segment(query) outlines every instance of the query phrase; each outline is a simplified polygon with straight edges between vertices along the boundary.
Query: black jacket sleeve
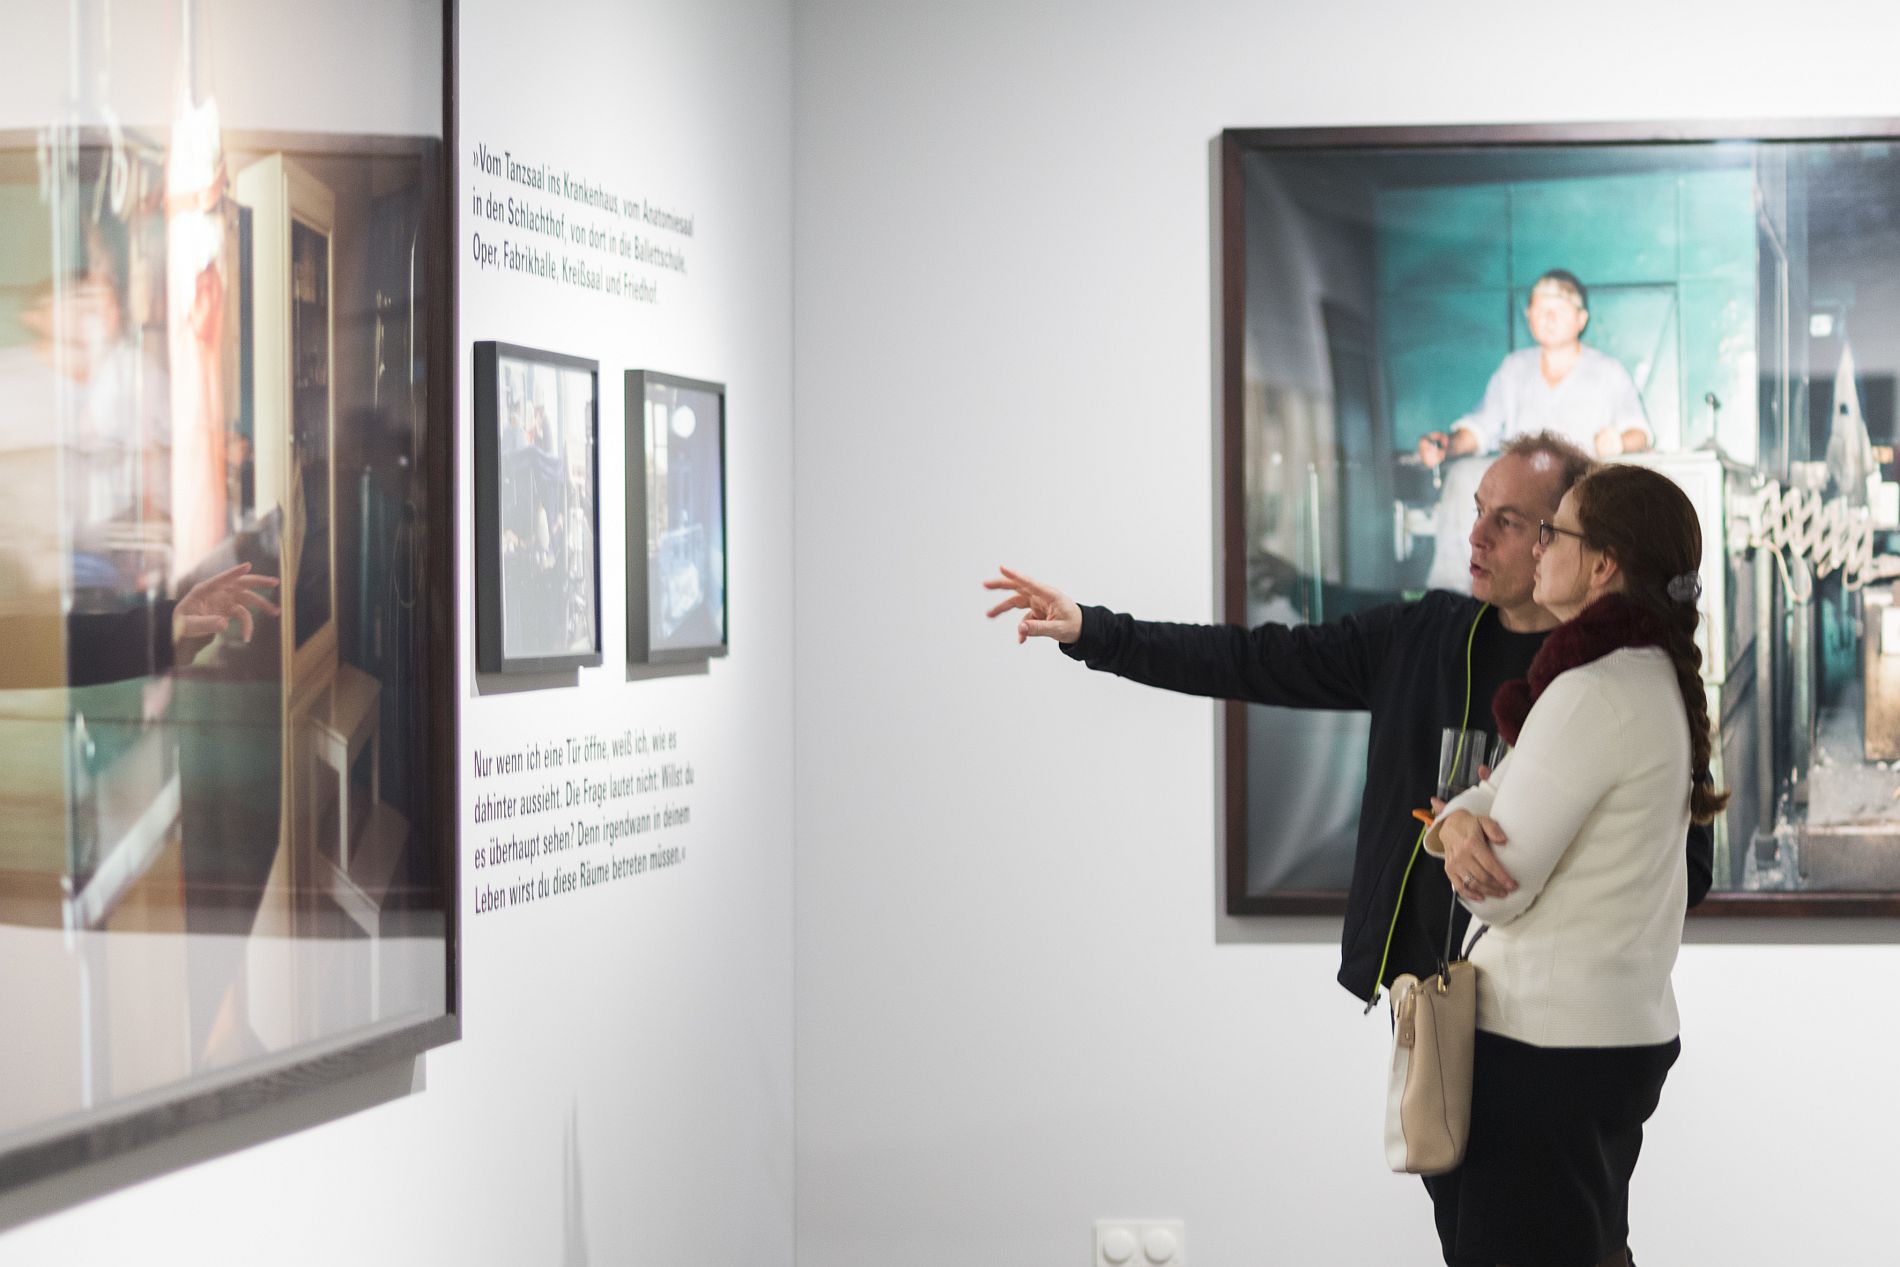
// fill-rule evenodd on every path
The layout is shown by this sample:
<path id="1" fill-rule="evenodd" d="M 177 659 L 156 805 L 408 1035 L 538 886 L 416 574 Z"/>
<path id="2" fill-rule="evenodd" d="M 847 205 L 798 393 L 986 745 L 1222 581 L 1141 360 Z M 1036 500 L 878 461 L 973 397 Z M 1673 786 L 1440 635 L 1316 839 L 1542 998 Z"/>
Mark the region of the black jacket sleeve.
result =
<path id="1" fill-rule="evenodd" d="M 1062 651 L 1089 666 L 1144 684 L 1191 694 L 1293 707 L 1350 710 L 1370 708 L 1375 682 L 1404 605 L 1388 603 L 1321 625 L 1291 626 L 1268 623 L 1249 630 L 1235 625 L 1197 625 L 1141 621 L 1100 607 L 1083 607 L 1082 636 Z"/>
<path id="2" fill-rule="evenodd" d="M 1688 832 L 1686 850 L 1688 877 L 1688 908 L 1694 908 L 1703 900 L 1711 889 L 1713 877 L 1713 828 L 1711 824 L 1692 823 Z"/>
<path id="3" fill-rule="evenodd" d="M 157 600 L 106 613 L 72 613 L 67 617 L 68 642 L 68 686 L 81 687 L 165 673 L 173 667 L 172 617 L 176 604 L 173 600 Z"/>

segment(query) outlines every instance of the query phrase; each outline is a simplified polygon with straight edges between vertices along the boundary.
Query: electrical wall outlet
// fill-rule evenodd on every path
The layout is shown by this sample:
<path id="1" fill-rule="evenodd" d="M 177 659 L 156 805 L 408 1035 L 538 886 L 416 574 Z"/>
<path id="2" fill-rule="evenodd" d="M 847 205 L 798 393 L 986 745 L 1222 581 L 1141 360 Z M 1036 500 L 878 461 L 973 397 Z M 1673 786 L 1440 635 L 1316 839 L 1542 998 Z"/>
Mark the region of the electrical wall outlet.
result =
<path id="1" fill-rule="evenodd" d="M 1102 1219 L 1095 1222 L 1095 1244 L 1094 1267 L 1186 1267 L 1184 1223 L 1180 1220 Z"/>

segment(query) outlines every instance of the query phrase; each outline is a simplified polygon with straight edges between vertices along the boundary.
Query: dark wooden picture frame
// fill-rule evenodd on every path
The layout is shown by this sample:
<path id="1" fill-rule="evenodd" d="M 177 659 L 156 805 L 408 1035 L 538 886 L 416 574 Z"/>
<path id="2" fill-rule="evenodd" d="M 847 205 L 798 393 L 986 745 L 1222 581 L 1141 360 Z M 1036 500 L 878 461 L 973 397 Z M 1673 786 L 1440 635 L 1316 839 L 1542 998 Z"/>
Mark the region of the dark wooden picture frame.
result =
<path id="1" fill-rule="evenodd" d="M 1724 546 L 1705 547 L 1705 596 L 1714 577 L 1719 601 L 1762 611 L 1726 611 L 1717 637 L 1729 658 L 1713 662 L 1728 676 L 1714 685 L 1732 692 L 1719 709 L 1721 780 L 1735 794 L 1718 838 L 1716 887 L 1695 913 L 1708 916 L 1900 916 L 1900 876 L 1870 888 L 1842 882 L 1879 874 L 1876 846 L 1885 840 L 1900 857 L 1900 816 L 1871 826 L 1879 841 L 1867 839 L 1867 825 L 1788 824 L 1788 806 L 1812 804 L 1809 757 L 1824 740 L 1825 707 L 1815 704 L 1815 645 L 1841 627 L 1812 610 L 1801 614 L 1813 628 L 1806 634 L 1776 632 L 1783 623 L 1798 630 L 1797 601 L 1775 576 L 1779 547 L 1725 548 L 1745 526 L 1758 532 L 1762 519 L 1732 520 L 1720 490 L 1706 504 L 1723 506 Z M 1900 134 L 1900 119 L 1828 121 L 1662 122 L 1229 130 L 1219 136 L 1216 180 L 1219 276 L 1217 370 L 1221 436 L 1221 594 L 1224 619 L 1242 625 L 1258 620 L 1260 603 L 1250 597 L 1250 552 L 1258 554 L 1259 516 L 1249 516 L 1248 392 L 1245 369 L 1249 352 L 1249 232 L 1266 212 L 1248 204 L 1251 174 L 1275 164 L 1287 207 L 1302 199 L 1317 206 L 1340 192 L 1326 187 L 1326 162 L 1336 172 L 1389 159 L 1416 186 L 1428 161 L 1454 153 L 1475 166 L 1512 153 L 1538 178 L 1563 173 L 1570 152 L 1617 150 L 1631 157 L 1630 169 L 1668 170 L 1676 155 L 1711 163 L 1714 152 L 1752 145 L 1758 153 L 1793 143 L 1837 144 L 1842 155 L 1860 153 L 1880 158 Z M 1761 395 L 1742 392 L 1741 407 L 1759 409 L 1759 437 L 1750 460 L 1736 463 L 1720 446 L 1722 414 L 1710 413 L 1703 462 L 1719 487 L 1812 481 L 1818 457 L 1807 420 L 1822 416 L 1823 357 L 1833 351 L 1802 327 L 1830 301 L 1808 290 L 1806 254 L 1792 277 L 1784 242 L 1780 258 L 1758 263 L 1749 318 L 1759 323 L 1780 314 L 1760 357 Z M 1344 884 L 1255 883 L 1256 865 L 1267 857 L 1265 798 L 1249 796 L 1250 731 L 1269 710 L 1229 702 L 1223 720 L 1223 834 L 1225 910 L 1234 915 L 1339 914 L 1345 911 Z M 1374 420 L 1373 433 L 1396 468 L 1413 437 L 1400 433 L 1386 328 L 1329 300 L 1302 317 L 1316 345 L 1331 347 L 1331 396 L 1343 401 L 1348 393 Z M 1321 575 L 1301 575 L 1293 602 L 1311 620 L 1339 614 Z M 1869 390 L 1892 412 L 1894 366 L 1880 365 Z M 1736 885 L 1768 866 L 1785 879 L 1785 887 L 1751 890 Z M 1334 453 L 1342 470 L 1379 449 L 1361 440 L 1357 449 L 1342 441 Z M 1837 593 L 1836 606 L 1856 620 L 1876 602 Z M 1789 686 L 1784 661 L 1792 654 L 1809 687 Z M 1323 779 L 1356 783 L 1362 772 L 1335 766 Z M 1875 447 L 1889 482 L 1895 473 L 1891 448 Z M 1900 180 L 1886 185 L 1885 207 L 1900 208 Z M 1395 502 L 1380 508 L 1337 508 L 1329 513 L 1384 514 Z M 1525 279 L 1512 273 L 1510 295 L 1520 303 Z M 1327 847 L 1344 850 L 1348 866 L 1353 845 L 1349 834 Z M 1510 321 L 1516 308 L 1498 303 L 1498 320 Z M 1294 189 L 1287 174 L 1319 176 Z M 1871 664 L 1880 658 L 1856 646 L 1853 656 Z M 1691 448 L 1689 422 L 1681 421 L 1682 448 Z M 1261 259 L 1255 259 L 1254 295 L 1261 291 Z M 1776 226 L 1765 219 L 1760 232 L 1771 239 Z M 1341 387 L 1343 372 L 1353 376 L 1351 394 Z M 1684 385 L 1681 398 L 1700 403 Z M 1393 476 L 1380 485 L 1390 498 Z M 1560 258 L 1535 267 L 1565 266 Z M 1350 759 L 1363 765 L 1362 746 Z"/>
<path id="2" fill-rule="evenodd" d="M 730 623 L 726 519 L 726 438 L 727 392 L 724 384 L 648 370 L 629 370 L 626 374 L 626 522 L 628 663 L 638 665 L 703 661 L 728 654 Z M 651 497 L 655 440 L 650 432 L 653 395 L 681 392 L 710 397 L 716 402 L 715 436 L 717 469 L 708 482 L 717 501 L 716 515 L 683 528 L 665 529 L 652 516 L 669 509 Z M 655 610 L 654 591 L 668 580 L 664 560 L 668 538 L 689 531 L 697 535 L 698 547 L 684 566 L 690 569 L 696 600 L 689 604 L 692 611 L 702 611 L 710 601 L 717 604 L 717 636 L 681 639 L 658 626 L 665 617 Z"/>
<path id="3" fill-rule="evenodd" d="M 98 1187 L 117 1186 L 196 1154 L 215 1155 L 230 1143 L 178 1141 L 197 1129 L 393 1067 L 462 1037 L 459 854 L 460 789 L 455 656 L 433 653 L 401 666 L 403 738 L 382 734 L 382 744 L 399 744 L 407 794 L 383 786 L 380 796 L 405 795 L 412 824 L 390 892 L 396 906 L 366 916 L 390 920 L 427 942 L 441 941 L 441 988 L 423 982 L 419 992 L 438 1001 L 407 1014 L 296 1042 L 105 1100 L 94 1107 L 13 1129 L 0 1138 L 0 1190 L 14 1189 L 135 1152 L 158 1160 L 99 1171 Z M 359 495 L 363 534 L 394 532 L 414 589 L 400 595 L 405 633 L 379 633 L 382 656 L 395 638 L 434 647 L 453 646 L 458 618 L 455 355 L 458 302 L 454 247 L 459 235 L 457 108 L 458 4 L 441 0 L 441 137 L 430 149 L 406 212 L 427 229 L 412 239 L 363 243 L 360 222 L 351 250 L 389 263 L 399 254 L 414 275 L 408 285 L 416 309 L 401 318 L 401 356 L 422 375 L 399 408 L 410 412 L 414 431 L 401 462 L 413 468 L 408 504 Z M 244 346 L 242 372 L 232 376 L 246 404 L 265 382 L 252 364 L 253 234 L 265 214 L 248 206 L 231 215 L 234 258 L 227 267 L 227 316 L 233 344 Z M 414 154 L 409 138 L 352 136 L 341 146 L 322 134 L 235 133 L 253 145 L 268 142 L 298 163 L 320 167 L 343 153 L 382 162 Z M 316 648 L 335 658 L 335 599 L 313 598 L 305 626 L 283 636 L 286 682 L 293 657 Z M 344 858 L 300 857 L 287 866 L 293 890 L 336 883 L 317 874 L 327 865 L 348 882 L 362 877 Z M 335 554 L 329 534 L 357 532 L 356 527 L 320 520 L 313 506 L 305 539 Z M 305 495 L 342 484 L 324 460 L 303 458 L 313 471 Z M 333 700 L 311 706 L 307 698 L 296 707 L 316 710 L 328 727 L 340 726 L 349 706 Z M 387 444 L 390 436 L 367 439 L 360 420 L 344 418 L 335 428 L 354 445 Z M 76 132 L 61 142 L 82 147 L 117 146 L 119 139 Z M 343 593 L 328 567 L 311 566 L 312 585 Z M 335 929 L 296 931 L 292 937 L 342 942 Z M 298 172 L 283 180 L 291 215 L 303 216 L 295 201 Z M 353 764 L 358 736 L 332 733 Z M 250 473 L 230 487 L 233 499 L 253 493 Z M 327 350 L 313 382 L 329 393 Z M 328 281 L 314 283 L 316 303 L 330 304 Z M 306 302 L 302 279 L 287 279 L 298 303 Z M 346 840 L 353 831 L 347 811 L 335 816 Z M 372 826 L 385 807 L 372 795 L 368 814 Z M 0 922 L 12 922 L 14 908 L 0 900 Z M 392 385 L 413 370 L 393 371 L 397 349 L 392 343 Z M 182 938 L 188 949 L 201 935 L 187 928 Z M 22 1032 L 38 1032 L 44 1021 L 28 1019 Z M 148 1033 L 134 1030 L 131 1043 L 153 1042 Z M 329 265 L 327 243 L 314 273 Z M 288 383 L 292 372 L 279 365 L 273 372 Z M 383 686 L 383 706 L 388 710 L 393 689 Z M 224 195 L 242 202 L 241 188 Z M 0 693 L 15 683 L 0 679 Z"/>
<path id="4" fill-rule="evenodd" d="M 597 361 L 492 341 L 475 343 L 473 395 L 474 435 L 477 662 L 480 672 L 498 674 L 534 674 L 597 666 L 602 663 L 600 544 L 599 368 Z M 506 642 L 509 621 L 523 613 L 509 605 L 520 600 L 520 595 L 508 595 L 501 505 L 504 455 L 501 451 L 501 363 L 504 359 L 558 372 L 577 371 L 587 374 L 592 394 L 588 420 L 589 486 L 586 529 L 591 560 L 587 600 L 591 619 L 591 643 L 586 650 L 538 654 L 512 654 Z M 569 605 L 575 596 L 563 591 L 558 600 Z"/>

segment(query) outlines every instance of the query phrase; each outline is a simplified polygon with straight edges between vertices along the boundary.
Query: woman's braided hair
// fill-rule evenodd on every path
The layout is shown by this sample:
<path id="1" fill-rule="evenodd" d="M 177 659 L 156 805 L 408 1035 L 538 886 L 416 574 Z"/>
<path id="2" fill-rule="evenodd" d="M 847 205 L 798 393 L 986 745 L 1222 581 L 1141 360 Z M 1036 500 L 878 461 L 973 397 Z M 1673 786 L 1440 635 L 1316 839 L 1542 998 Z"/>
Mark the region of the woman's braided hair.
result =
<path id="1" fill-rule="evenodd" d="M 1701 654 L 1694 641 L 1699 614 L 1695 598 L 1703 548 L 1698 515 L 1686 494 L 1669 478 L 1643 466 L 1617 463 L 1600 466 L 1573 489 L 1581 529 L 1588 543 L 1614 557 L 1624 576 L 1624 597 L 1661 619 L 1667 633 L 1666 648 L 1674 664 L 1688 722 L 1692 756 L 1691 814 L 1695 822 L 1708 823 L 1727 804 L 1729 793 L 1715 789 L 1710 768 L 1713 734 L 1701 672 Z"/>

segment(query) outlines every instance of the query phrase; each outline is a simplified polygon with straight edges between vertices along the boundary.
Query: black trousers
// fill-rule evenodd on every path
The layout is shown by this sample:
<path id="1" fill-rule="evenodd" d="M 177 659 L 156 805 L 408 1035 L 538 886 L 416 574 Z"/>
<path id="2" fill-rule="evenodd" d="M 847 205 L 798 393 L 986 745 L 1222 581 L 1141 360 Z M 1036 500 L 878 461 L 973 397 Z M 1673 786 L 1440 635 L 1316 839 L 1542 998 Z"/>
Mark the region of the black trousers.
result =
<path id="1" fill-rule="evenodd" d="M 1475 1038 L 1471 1134 L 1464 1162 L 1456 1171 L 1423 1180 L 1431 1195 L 1445 1262 L 1451 1267 L 1593 1267 L 1627 1244 L 1629 1183 L 1641 1148 L 1643 1125 L 1654 1112 L 1668 1072 L 1680 1053 L 1680 1040 L 1652 1046 L 1600 1048 L 1541 1048 L 1480 1030 Z"/>

